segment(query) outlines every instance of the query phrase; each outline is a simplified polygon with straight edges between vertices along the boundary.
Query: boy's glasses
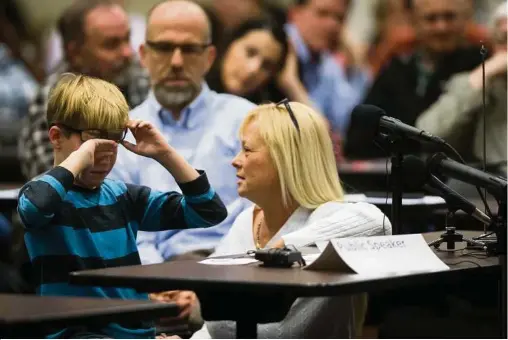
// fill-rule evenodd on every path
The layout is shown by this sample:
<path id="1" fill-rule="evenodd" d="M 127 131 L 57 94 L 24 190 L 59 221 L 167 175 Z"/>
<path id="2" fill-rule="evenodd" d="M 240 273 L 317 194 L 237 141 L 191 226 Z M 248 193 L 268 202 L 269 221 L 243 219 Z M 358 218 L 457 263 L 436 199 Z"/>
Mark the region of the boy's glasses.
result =
<path id="1" fill-rule="evenodd" d="M 57 126 L 66 130 L 76 133 L 80 134 L 81 141 L 85 142 L 86 141 L 92 139 L 105 139 L 114 141 L 120 144 L 125 138 L 127 133 L 127 129 L 113 130 L 108 130 L 108 131 L 96 129 L 88 129 L 82 130 L 73 128 L 69 126 L 59 123 L 55 123 L 50 126 Z"/>
<path id="2" fill-rule="evenodd" d="M 286 110 L 287 110 L 290 117 L 294 125 L 298 132 L 299 134 L 300 132 L 300 130 L 298 122 L 290 106 L 289 101 L 287 98 L 283 99 L 283 100 L 276 104 L 276 107 L 280 105 L 284 105 Z"/>

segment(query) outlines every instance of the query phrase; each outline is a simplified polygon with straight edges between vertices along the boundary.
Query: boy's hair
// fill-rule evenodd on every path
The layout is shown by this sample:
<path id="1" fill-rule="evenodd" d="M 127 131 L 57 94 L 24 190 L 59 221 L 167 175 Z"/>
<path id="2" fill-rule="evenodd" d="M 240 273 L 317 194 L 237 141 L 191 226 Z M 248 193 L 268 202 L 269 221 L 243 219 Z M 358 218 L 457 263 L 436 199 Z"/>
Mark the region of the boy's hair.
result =
<path id="1" fill-rule="evenodd" d="M 77 75 L 65 72 L 50 92 L 47 110 L 47 118 L 48 126 L 59 123 L 75 129 L 88 129 L 115 130 L 124 129 L 128 121 L 129 107 L 124 96 L 116 86 L 103 80 L 82 75 Z"/>
<path id="2" fill-rule="evenodd" d="M 240 135 L 242 135 L 249 124 L 255 121 L 262 138 L 266 144 L 279 176 L 283 202 L 287 207 L 293 199 L 300 205 L 306 208 L 313 209 L 327 202 L 334 201 L 341 201 L 343 197 L 343 189 L 340 182 L 331 140 L 328 129 L 328 124 L 323 116 L 304 104 L 290 101 L 289 106 L 295 117 L 298 124 L 298 130 L 292 120 L 289 113 L 284 105 L 268 104 L 259 106 L 251 111 L 244 120 L 240 128 Z"/>

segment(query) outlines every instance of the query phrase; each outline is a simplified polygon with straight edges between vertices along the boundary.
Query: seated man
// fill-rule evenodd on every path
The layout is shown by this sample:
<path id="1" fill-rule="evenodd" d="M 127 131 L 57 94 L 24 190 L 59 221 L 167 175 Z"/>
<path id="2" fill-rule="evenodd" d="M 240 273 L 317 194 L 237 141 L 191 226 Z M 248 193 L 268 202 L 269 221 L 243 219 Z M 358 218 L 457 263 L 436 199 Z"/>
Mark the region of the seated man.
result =
<path id="1" fill-rule="evenodd" d="M 407 124 L 414 125 L 420 114 L 432 105 L 443 92 L 443 84 L 456 74 L 462 72 L 472 70 L 480 64 L 479 50 L 481 46 L 470 46 L 465 39 L 465 30 L 468 20 L 468 16 L 462 8 L 464 0 L 410 0 L 412 20 L 418 41 L 412 53 L 395 56 L 378 75 L 364 102 L 382 108 L 388 115 L 396 118 Z M 364 123 L 361 116 L 353 114 L 346 139 L 345 156 L 351 159 L 365 159 L 386 157 L 386 153 L 377 148 L 372 137 L 364 127 Z"/>
<path id="2" fill-rule="evenodd" d="M 142 263 L 157 263 L 198 252 L 204 256 L 210 254 L 229 228 L 233 220 L 244 208 L 243 201 L 239 200 L 236 189 L 234 169 L 229 164 L 241 148 L 237 135 L 238 128 L 242 119 L 254 105 L 246 100 L 232 95 L 220 94 L 210 90 L 204 79 L 215 58 L 215 47 L 210 44 L 210 25 L 204 10 L 196 4 L 189 1 L 166 1 L 155 6 L 148 15 L 146 42 L 141 46 L 140 53 L 142 63 L 148 69 L 152 90 L 146 100 L 130 113 L 131 119 L 141 119 L 149 121 L 161 130 L 166 139 L 194 166 L 205 169 L 216 190 L 228 208 L 228 219 L 215 228 L 188 230 L 176 230 L 160 233 L 139 233 L 139 244 Z M 149 186 L 162 190 L 178 190 L 175 181 L 163 176 L 164 169 L 160 164 L 149 159 L 141 161 L 125 151 L 120 151 L 117 163 L 110 176 L 127 182 Z"/>
<path id="3" fill-rule="evenodd" d="M 149 89 L 149 84 L 146 74 L 137 63 L 133 61 L 133 53 L 129 40 L 130 31 L 128 17 L 124 9 L 114 0 L 76 0 L 65 10 L 58 22 L 58 27 L 63 40 L 65 60 L 52 75 L 47 78 L 44 84 L 39 90 L 35 100 L 30 107 L 27 119 L 23 122 L 23 126 L 18 141 L 18 155 L 20 159 L 23 175 L 28 179 L 32 178 L 51 168 L 53 164 L 53 158 L 45 116 L 49 92 L 63 72 L 73 72 L 83 74 L 110 81 L 119 87 L 131 108 L 135 107 L 145 99 Z"/>
<path id="4" fill-rule="evenodd" d="M 493 16 L 491 27 L 491 37 L 494 44 L 493 54 L 485 63 L 486 97 L 485 117 L 486 123 L 484 136 L 482 91 L 483 85 L 483 74 L 482 65 L 469 72 L 460 73 L 452 77 L 446 85 L 446 90 L 432 106 L 420 115 L 416 123 L 417 127 L 443 138 L 462 153 L 473 156 L 478 160 L 483 160 L 483 142 L 485 137 L 486 145 L 486 164 L 506 177 L 507 135 L 506 125 L 507 121 L 507 84 L 506 80 L 508 60 L 507 49 L 507 3 L 503 2 Z"/>

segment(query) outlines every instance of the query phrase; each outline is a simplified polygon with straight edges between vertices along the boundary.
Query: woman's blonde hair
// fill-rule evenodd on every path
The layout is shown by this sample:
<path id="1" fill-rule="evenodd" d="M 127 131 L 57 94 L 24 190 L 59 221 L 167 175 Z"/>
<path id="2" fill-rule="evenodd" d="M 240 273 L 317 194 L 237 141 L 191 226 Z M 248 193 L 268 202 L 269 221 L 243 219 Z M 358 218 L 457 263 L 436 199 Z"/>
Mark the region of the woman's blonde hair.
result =
<path id="1" fill-rule="evenodd" d="M 124 96 L 116 86 L 103 80 L 81 75 L 77 75 L 70 73 L 65 73 L 59 80 L 50 92 L 47 110 L 47 121 L 49 126 L 59 123 L 77 129 L 88 129 L 117 130 L 125 128 L 129 118 L 129 107 Z"/>
<path id="2" fill-rule="evenodd" d="M 284 105 L 269 104 L 261 105 L 251 111 L 244 120 L 240 129 L 241 136 L 250 123 L 256 122 L 260 134 L 267 146 L 279 176 L 283 202 L 287 207 L 293 199 L 300 205 L 309 209 L 313 209 L 324 203 L 331 201 L 341 201 L 343 197 L 343 191 L 339 178 L 327 122 L 323 116 L 304 104 L 290 101 L 289 105 L 297 121 L 299 130 L 293 122 L 288 111 Z"/>

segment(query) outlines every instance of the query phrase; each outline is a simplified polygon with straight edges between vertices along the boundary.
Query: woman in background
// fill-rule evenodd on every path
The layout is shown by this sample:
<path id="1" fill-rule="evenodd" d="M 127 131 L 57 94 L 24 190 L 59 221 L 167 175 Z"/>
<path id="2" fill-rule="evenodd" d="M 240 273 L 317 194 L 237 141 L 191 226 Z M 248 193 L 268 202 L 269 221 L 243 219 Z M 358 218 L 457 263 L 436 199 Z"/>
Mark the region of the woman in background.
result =
<path id="1" fill-rule="evenodd" d="M 247 99 L 258 104 L 269 101 L 278 101 L 283 98 L 274 98 L 272 94 L 276 86 L 284 90 L 292 100 L 309 103 L 308 95 L 299 78 L 296 57 L 290 46 L 283 26 L 267 17 L 256 19 L 251 19 L 245 22 L 232 32 L 223 45 L 219 47 L 219 56 L 207 79 L 210 88 L 220 93 L 230 93 Z"/>

